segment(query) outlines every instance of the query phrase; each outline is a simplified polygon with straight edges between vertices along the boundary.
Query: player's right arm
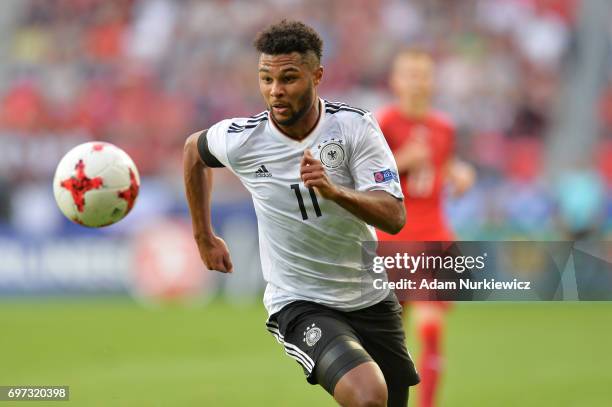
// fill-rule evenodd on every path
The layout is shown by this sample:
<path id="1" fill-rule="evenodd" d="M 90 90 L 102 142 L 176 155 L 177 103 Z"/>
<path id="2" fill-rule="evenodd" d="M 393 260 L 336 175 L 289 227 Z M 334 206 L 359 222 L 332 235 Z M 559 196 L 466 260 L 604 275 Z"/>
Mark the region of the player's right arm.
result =
<path id="1" fill-rule="evenodd" d="M 388 111 L 384 110 L 377 114 L 380 128 L 386 139 L 393 154 L 397 167 L 398 173 L 403 174 L 410 173 L 423 167 L 429 163 L 431 158 L 431 153 L 430 148 L 425 137 L 418 134 L 413 135 L 409 140 L 404 141 L 404 139 L 398 140 L 394 139 L 392 135 L 398 133 L 393 131 L 393 126 L 394 118 L 389 116 Z"/>
<path id="2" fill-rule="evenodd" d="M 431 155 L 429 147 L 424 139 L 417 138 L 407 141 L 404 145 L 397 150 L 393 152 L 397 167 L 400 174 L 408 173 L 418 169 L 430 162 L 430 157 Z"/>
<path id="3" fill-rule="evenodd" d="M 185 143 L 184 150 L 184 180 L 187 199 L 191 215 L 194 235 L 201 257 L 208 269 L 228 273 L 232 272 L 233 268 L 228 249 L 224 241 L 215 234 L 212 226 L 211 219 L 212 169 L 204 162 L 198 148 L 199 139 L 206 136 L 207 130 L 204 131 L 192 134 Z"/>

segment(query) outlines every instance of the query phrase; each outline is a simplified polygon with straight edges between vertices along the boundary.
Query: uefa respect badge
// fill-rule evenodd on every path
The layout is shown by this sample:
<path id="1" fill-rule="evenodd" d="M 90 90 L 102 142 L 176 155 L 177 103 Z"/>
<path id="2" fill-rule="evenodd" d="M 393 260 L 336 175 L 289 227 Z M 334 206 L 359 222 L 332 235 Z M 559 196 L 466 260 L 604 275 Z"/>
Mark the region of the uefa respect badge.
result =
<path id="1" fill-rule="evenodd" d="M 375 182 L 378 183 L 382 183 L 390 181 L 394 181 L 399 182 L 398 176 L 397 173 L 389 169 L 388 169 L 376 172 L 373 173 Z"/>

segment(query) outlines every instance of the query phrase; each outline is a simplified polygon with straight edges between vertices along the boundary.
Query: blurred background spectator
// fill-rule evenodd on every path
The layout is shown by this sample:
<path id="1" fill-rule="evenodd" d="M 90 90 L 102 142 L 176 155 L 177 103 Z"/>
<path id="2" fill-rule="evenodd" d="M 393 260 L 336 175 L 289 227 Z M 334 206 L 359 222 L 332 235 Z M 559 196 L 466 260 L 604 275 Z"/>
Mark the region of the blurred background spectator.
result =
<path id="1" fill-rule="evenodd" d="M 223 118 L 254 114 L 265 109 L 258 92 L 255 66 L 257 56 L 251 45 L 254 34 L 268 23 L 286 17 L 303 20 L 323 33 L 325 77 L 320 94 L 331 100 L 341 100 L 373 111 L 390 100 L 386 79 L 392 55 L 401 47 L 417 45 L 430 51 L 439 63 L 437 105 L 457 122 L 459 154 L 476 165 L 480 174 L 478 186 L 462 200 L 449 202 L 448 212 L 463 238 L 558 237 L 555 225 L 557 187 L 545 177 L 544 159 L 547 143 L 554 135 L 555 108 L 563 81 L 563 65 L 572 46 L 580 0 L 464 0 L 458 1 L 402 0 L 267 0 L 254 2 L 234 0 L 112 0 L 13 0 L 0 3 L 0 34 L 4 40 L 0 46 L 0 212 L 0 229 L 48 235 L 70 227 L 53 205 L 51 190 L 52 173 L 59 159 L 72 146 L 91 139 L 113 142 L 130 153 L 143 175 L 143 192 L 133 218 L 142 219 L 172 213 L 187 214 L 182 192 L 181 159 L 183 140 L 191 133 Z M 589 160 L 605 188 L 604 225 L 612 225 L 612 63 L 609 57 L 597 114 L 600 136 Z M 228 172 L 220 172 L 221 186 L 215 194 L 215 202 L 238 202 L 250 199 Z M 126 220 L 127 225 L 111 230 L 122 232 L 138 226 L 137 220 Z"/>

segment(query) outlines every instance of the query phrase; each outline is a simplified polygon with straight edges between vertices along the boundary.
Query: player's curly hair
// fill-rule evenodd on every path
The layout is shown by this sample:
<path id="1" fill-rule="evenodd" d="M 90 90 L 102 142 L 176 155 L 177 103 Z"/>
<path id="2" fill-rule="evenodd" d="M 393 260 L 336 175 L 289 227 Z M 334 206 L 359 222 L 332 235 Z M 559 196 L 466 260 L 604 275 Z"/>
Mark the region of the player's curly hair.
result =
<path id="1" fill-rule="evenodd" d="M 314 29 L 299 21 L 289 21 L 284 19 L 278 23 L 272 25 L 257 34 L 253 44 L 259 52 L 271 55 L 288 54 L 293 52 L 297 52 L 305 56 L 311 51 L 317 58 L 317 63 L 321 62 L 323 42 L 320 36 Z"/>

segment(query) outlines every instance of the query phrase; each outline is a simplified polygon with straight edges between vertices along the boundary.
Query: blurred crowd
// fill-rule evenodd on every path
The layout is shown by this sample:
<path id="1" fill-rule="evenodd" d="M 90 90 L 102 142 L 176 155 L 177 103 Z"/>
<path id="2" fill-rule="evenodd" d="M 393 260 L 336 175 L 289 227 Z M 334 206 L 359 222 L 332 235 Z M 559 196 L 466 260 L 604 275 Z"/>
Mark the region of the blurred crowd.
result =
<path id="1" fill-rule="evenodd" d="M 258 92 L 252 39 L 259 29 L 284 17 L 303 20 L 323 35 L 325 76 L 321 91 L 324 98 L 342 101 L 374 111 L 391 101 L 386 81 L 391 59 L 400 47 L 417 46 L 431 52 L 439 65 L 436 104 L 456 122 L 459 154 L 477 167 L 481 179 L 473 192 L 448 206 L 455 225 L 469 237 L 486 237 L 486 230 L 503 228 L 531 235 L 554 230 L 558 205 L 555 200 L 556 189 L 544 179 L 543 159 L 563 78 L 563 64 L 572 43 L 580 0 L 309 0 L 53 0 L 9 0 L 0 4 L 0 26 L 2 63 L 0 69 L 0 225 L 39 225 L 49 222 L 48 231 L 61 224 L 48 218 L 61 215 L 52 208 L 51 181 L 55 165 L 70 147 L 86 140 L 104 140 L 117 144 L 132 156 L 147 183 L 158 186 L 155 196 L 171 197 L 164 210 L 185 210 L 180 188 L 182 144 L 186 136 L 223 118 L 249 115 L 265 110 Z M 601 211 L 608 224 L 612 214 L 609 193 L 612 183 L 612 67 L 597 111 L 601 134 L 597 149 L 591 157 L 595 176 L 588 185 L 603 197 Z M 218 195 L 244 199 L 237 184 L 229 178 Z"/>

